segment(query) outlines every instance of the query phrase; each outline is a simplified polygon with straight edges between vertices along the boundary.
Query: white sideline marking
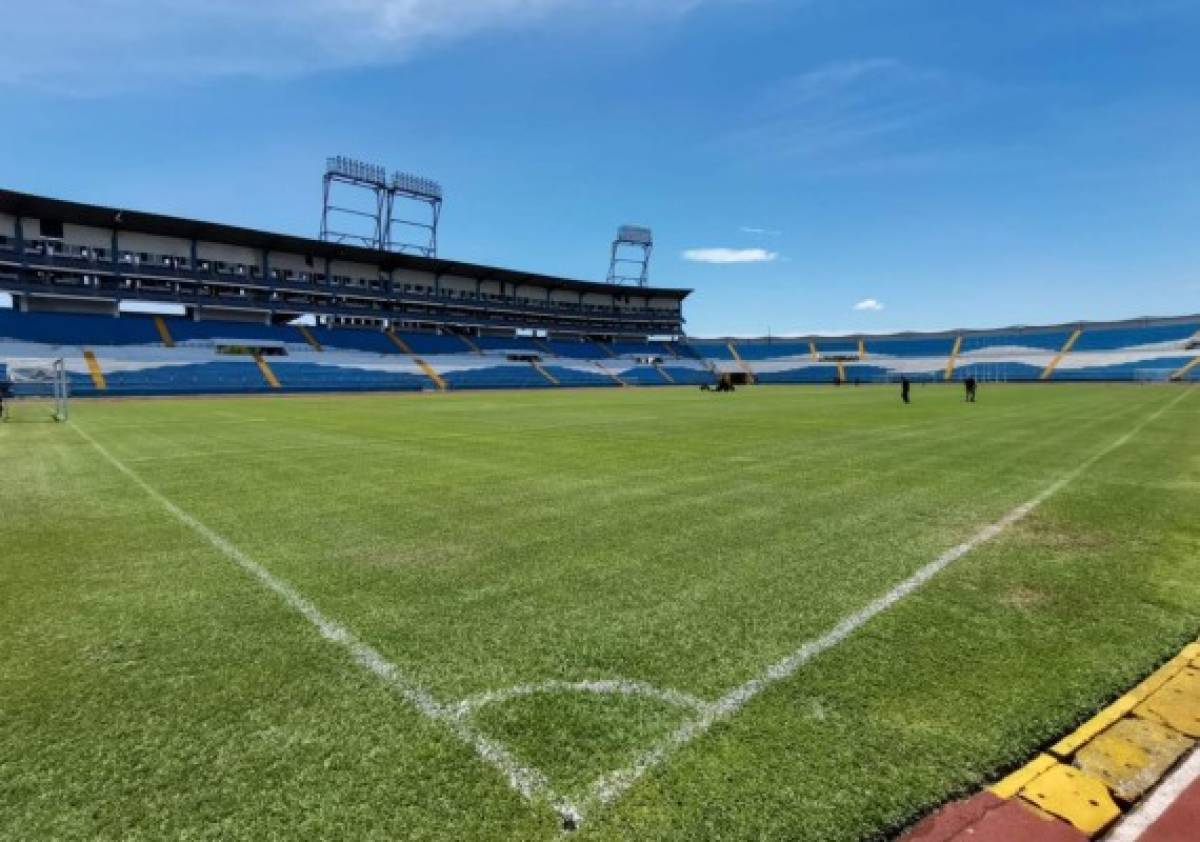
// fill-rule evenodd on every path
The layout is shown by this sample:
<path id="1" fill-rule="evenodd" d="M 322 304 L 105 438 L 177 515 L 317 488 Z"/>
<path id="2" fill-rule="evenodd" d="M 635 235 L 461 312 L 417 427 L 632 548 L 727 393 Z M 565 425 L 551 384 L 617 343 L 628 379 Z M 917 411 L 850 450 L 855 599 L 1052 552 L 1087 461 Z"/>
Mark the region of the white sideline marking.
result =
<path id="1" fill-rule="evenodd" d="M 699 717 L 684 724 L 657 746 L 643 753 L 633 765 L 603 777 L 593 784 L 591 794 L 581 807 L 585 811 L 595 804 L 607 805 L 621 797 L 647 772 L 665 762 L 671 754 L 707 732 L 718 722 L 732 717 L 756 696 L 772 685 L 789 678 L 813 658 L 838 645 L 863 625 L 910 595 L 947 567 L 1024 518 L 1100 460 L 1127 443 L 1142 430 L 1192 392 L 1188 389 L 1158 409 L 1126 433 L 1051 484 L 1030 500 L 1016 507 L 997 521 L 983 528 L 966 541 L 950 549 L 862 609 L 849 615 L 819 638 L 806 642 L 791 654 L 706 707 Z"/>
<path id="2" fill-rule="evenodd" d="M 458 715 L 456 706 L 446 706 L 437 701 L 428 691 L 412 680 L 377 650 L 360 640 L 347 628 L 322 614 L 317 607 L 290 584 L 275 576 L 218 533 L 182 509 L 151 486 L 78 426 L 72 425 L 76 432 L 110 463 L 177 519 L 277 595 L 292 609 L 310 622 L 324 638 L 345 648 L 358 665 L 374 674 L 423 715 L 446 726 L 456 737 L 474 748 L 478 755 L 503 773 L 511 786 L 529 801 L 543 800 L 554 808 L 562 818 L 577 824 L 579 814 L 574 805 L 557 795 L 540 772 L 519 763 L 506 748 L 484 735 Z"/>
<path id="3" fill-rule="evenodd" d="M 1200 750 L 1193 749 L 1191 756 L 1167 778 L 1158 785 L 1148 799 L 1122 819 L 1109 836 L 1105 837 L 1105 842 L 1136 842 L 1178 799 L 1181 794 L 1194 782 L 1200 779 Z"/>
<path id="4" fill-rule="evenodd" d="M 1023 504 L 925 566 L 878 599 L 845 618 L 823 636 L 803 644 L 798 650 L 712 703 L 680 691 L 660 689 L 639 681 L 605 680 L 575 682 L 551 681 L 483 693 L 449 705 L 443 704 L 370 645 L 362 642 L 347 628 L 321 614 L 317 607 L 286 581 L 276 577 L 233 544 L 165 497 L 77 425 L 70 426 L 111 464 L 179 520 L 282 599 L 290 607 L 310 622 L 326 639 L 345 648 L 360 666 L 378 677 L 427 718 L 440 723 L 505 776 L 511 786 L 530 802 L 545 802 L 555 809 L 568 830 L 580 826 L 585 808 L 610 804 L 624 794 L 647 772 L 666 761 L 672 753 L 708 731 L 715 723 L 733 716 L 764 689 L 795 674 L 804 664 L 846 639 L 862 625 L 913 593 L 945 568 L 1023 518 L 1105 456 L 1118 449 L 1193 391 L 1194 386 L 1168 402 L 1130 430 Z M 481 733 L 466 720 L 482 706 L 543 692 L 581 692 L 603 694 L 643 695 L 698 712 L 698 717 L 685 723 L 658 746 L 643 753 L 631 767 L 606 775 L 593 784 L 587 800 L 579 806 L 556 794 L 540 771 L 520 763 L 504 746 Z"/>
<path id="5" fill-rule="evenodd" d="M 546 693 L 569 692 L 585 694 L 608 695 L 644 696 L 678 707 L 687 708 L 699 713 L 707 709 L 710 703 L 690 694 L 670 689 L 661 689 L 640 681 L 626 680 L 598 680 L 574 682 L 551 680 L 537 684 L 527 684 L 496 691 L 489 691 L 464 699 L 457 704 L 457 714 L 461 717 L 472 715 L 481 708 L 492 704 L 503 703 L 517 698 Z"/>

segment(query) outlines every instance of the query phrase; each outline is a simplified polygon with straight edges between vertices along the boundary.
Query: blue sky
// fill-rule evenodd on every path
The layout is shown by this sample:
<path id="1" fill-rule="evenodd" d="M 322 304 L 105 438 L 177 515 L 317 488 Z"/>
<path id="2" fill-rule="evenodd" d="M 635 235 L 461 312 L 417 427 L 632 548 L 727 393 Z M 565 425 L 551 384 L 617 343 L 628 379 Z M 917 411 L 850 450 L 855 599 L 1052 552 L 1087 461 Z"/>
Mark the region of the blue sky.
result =
<path id="1" fill-rule="evenodd" d="M 310 235 L 319 222 L 321 172 L 326 155 L 346 154 L 435 177 L 446 186 L 441 256 L 587 278 L 603 277 L 612 233 L 621 222 L 649 224 L 657 237 L 651 281 L 696 289 L 688 307 L 689 331 L 698 335 L 870 331 L 983 326 L 1198 312 L 1200 303 L 1200 0 L 402 0 L 46 0 L 5 10 L 6 48 L 0 55 L 0 186 Z"/>

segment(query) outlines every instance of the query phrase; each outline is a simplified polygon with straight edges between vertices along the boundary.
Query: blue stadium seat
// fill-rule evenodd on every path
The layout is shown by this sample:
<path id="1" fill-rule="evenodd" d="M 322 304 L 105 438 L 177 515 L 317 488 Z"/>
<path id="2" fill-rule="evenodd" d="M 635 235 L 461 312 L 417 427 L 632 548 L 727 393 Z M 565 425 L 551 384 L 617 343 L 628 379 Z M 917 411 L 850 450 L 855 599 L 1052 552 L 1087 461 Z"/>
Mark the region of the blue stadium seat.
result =
<path id="1" fill-rule="evenodd" d="M 152 319 L 144 316 L 124 316 L 119 318 L 105 315 L 25 312 L 9 309 L 0 309 L 0 338 L 58 346 L 161 344 L 161 340 Z"/>
<path id="2" fill-rule="evenodd" d="M 1200 331 L 1200 321 L 1151 327 L 1126 327 L 1097 330 L 1085 329 L 1074 347 L 1074 351 L 1097 351 L 1116 350 L 1156 343 L 1184 343 Z"/>
<path id="3" fill-rule="evenodd" d="M 553 340 L 546 340 L 545 344 L 552 350 L 555 355 L 577 359 L 594 360 L 603 360 L 610 356 L 593 343 L 585 341 L 577 341 L 557 339 Z"/>

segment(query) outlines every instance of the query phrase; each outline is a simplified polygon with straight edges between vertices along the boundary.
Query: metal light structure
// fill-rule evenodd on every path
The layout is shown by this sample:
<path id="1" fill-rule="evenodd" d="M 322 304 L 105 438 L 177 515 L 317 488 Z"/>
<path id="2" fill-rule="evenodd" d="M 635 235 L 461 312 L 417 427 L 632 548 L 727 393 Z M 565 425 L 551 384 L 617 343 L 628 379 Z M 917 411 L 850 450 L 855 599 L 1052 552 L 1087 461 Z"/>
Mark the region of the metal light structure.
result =
<path id="1" fill-rule="evenodd" d="M 650 260 L 653 248 L 653 239 L 651 228 L 635 225 L 621 225 L 618 230 L 617 235 L 612 244 L 609 270 L 607 280 L 611 284 L 637 283 L 641 288 L 647 286 Z"/>
<path id="2" fill-rule="evenodd" d="M 393 174 L 389 184 L 383 242 L 385 250 L 416 253 L 428 257 L 437 257 L 438 232 L 443 194 L 442 186 L 435 180 L 398 171 Z M 404 232 L 397 236 L 397 228 Z"/>
<path id="3" fill-rule="evenodd" d="M 379 250 L 413 253 L 435 258 L 443 194 L 441 185 L 432 179 L 397 171 L 389 175 L 385 167 L 342 156 L 328 158 L 323 179 L 323 204 L 320 239 L 330 242 L 349 243 Z M 357 207 L 338 203 L 357 196 Z"/>
<path id="4" fill-rule="evenodd" d="M 385 239 L 385 227 L 391 200 L 386 168 L 343 156 L 328 158 L 323 179 L 323 205 L 320 240 L 341 243 L 348 242 L 374 249 L 382 249 Z M 361 207 L 352 207 L 335 204 L 338 195 L 359 195 Z M 360 200 L 369 195 L 369 204 Z"/>

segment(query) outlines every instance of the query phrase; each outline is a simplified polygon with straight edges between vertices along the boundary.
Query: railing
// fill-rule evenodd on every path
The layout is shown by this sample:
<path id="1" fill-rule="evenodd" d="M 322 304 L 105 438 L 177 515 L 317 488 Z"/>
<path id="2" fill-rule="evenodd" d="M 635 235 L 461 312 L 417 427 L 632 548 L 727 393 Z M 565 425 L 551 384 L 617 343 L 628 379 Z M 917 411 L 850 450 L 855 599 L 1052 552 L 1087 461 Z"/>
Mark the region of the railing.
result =
<path id="1" fill-rule="evenodd" d="M 310 309 L 332 315 L 370 315 L 402 322 L 498 329 L 515 329 L 533 326 L 591 333 L 668 333 L 677 331 L 683 319 L 640 319 L 632 315 L 617 319 L 564 313 L 539 314 L 516 311 L 509 313 L 484 307 L 472 312 L 416 311 L 404 308 L 398 301 L 380 301 L 375 305 L 329 300 L 306 302 L 290 302 L 285 299 L 258 295 L 243 295 L 217 290 L 204 291 L 191 286 L 183 286 L 178 292 L 133 286 L 135 279 L 122 276 L 105 275 L 92 284 L 84 284 L 82 275 L 70 275 L 57 279 L 30 279 L 31 270 L 6 271 L 0 264 L 0 280 L 5 291 L 22 293 L 48 293 L 70 286 L 72 296 L 105 299 L 133 298 L 161 303 L 174 303 L 197 306 L 238 304 L 246 308 L 271 311 L 294 312 L 299 308 Z"/>

